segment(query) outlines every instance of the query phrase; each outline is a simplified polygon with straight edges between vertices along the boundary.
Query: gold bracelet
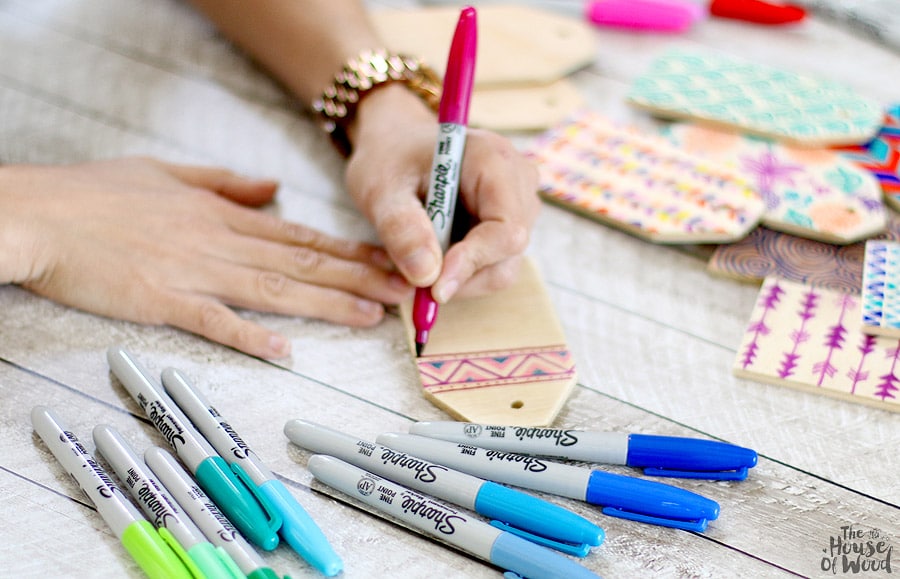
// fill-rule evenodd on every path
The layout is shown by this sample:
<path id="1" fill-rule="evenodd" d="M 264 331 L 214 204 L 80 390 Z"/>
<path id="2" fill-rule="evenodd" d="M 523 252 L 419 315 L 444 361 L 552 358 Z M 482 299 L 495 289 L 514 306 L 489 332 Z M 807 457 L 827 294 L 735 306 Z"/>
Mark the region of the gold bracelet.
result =
<path id="1" fill-rule="evenodd" d="M 347 133 L 348 126 L 354 121 L 359 103 L 365 95 L 377 87 L 390 82 L 401 82 L 422 99 L 434 110 L 438 109 L 442 84 L 436 73 L 419 59 L 404 55 L 389 53 L 385 50 L 366 50 L 348 61 L 318 99 L 312 103 L 312 109 L 318 115 L 321 127 L 331 138 L 336 147 L 346 158 L 352 150 Z"/>

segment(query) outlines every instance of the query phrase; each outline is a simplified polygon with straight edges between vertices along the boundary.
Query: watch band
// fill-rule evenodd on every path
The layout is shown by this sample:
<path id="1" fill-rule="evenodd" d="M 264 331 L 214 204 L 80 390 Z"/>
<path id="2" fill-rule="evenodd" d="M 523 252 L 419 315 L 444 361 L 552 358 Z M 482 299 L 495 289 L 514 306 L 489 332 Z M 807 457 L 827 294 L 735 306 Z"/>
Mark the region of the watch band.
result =
<path id="1" fill-rule="evenodd" d="M 346 157 L 352 150 L 347 134 L 347 128 L 354 120 L 359 103 L 365 95 L 377 87 L 390 82 L 401 82 L 426 102 L 431 109 L 438 110 L 442 84 L 436 73 L 419 59 L 405 55 L 389 53 L 385 50 L 366 50 L 348 61 L 318 99 L 312 103 L 312 108 L 319 118 L 321 127 L 328 134 L 339 151 Z"/>

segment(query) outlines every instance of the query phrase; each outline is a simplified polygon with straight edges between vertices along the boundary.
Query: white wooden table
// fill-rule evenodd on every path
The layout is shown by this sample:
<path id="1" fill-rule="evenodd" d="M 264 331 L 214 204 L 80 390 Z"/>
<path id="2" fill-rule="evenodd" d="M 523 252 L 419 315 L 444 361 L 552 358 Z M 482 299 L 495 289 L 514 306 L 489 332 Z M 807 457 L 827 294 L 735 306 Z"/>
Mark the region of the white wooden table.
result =
<path id="1" fill-rule="evenodd" d="M 823 569 L 823 558 L 846 527 L 878 531 L 900 559 L 900 478 L 897 474 L 900 421 L 897 414 L 732 377 L 731 366 L 758 288 L 709 276 L 701 259 L 637 239 L 553 207 L 544 206 L 529 250 L 543 273 L 577 363 L 579 382 L 556 425 L 714 438 L 757 449 L 761 460 L 745 482 L 668 481 L 719 501 L 722 515 L 701 535 L 603 517 L 595 507 L 550 497 L 603 526 L 608 538 L 583 563 L 604 577 L 739 577 L 844 576 Z M 281 430 L 287 419 L 306 417 L 370 439 L 385 431 L 405 431 L 412 421 L 448 418 L 421 396 L 399 318 L 392 316 L 374 329 L 354 330 L 315 321 L 246 313 L 291 337 L 294 357 L 276 364 L 260 361 L 176 330 L 114 321 L 61 307 L 14 286 L 0 287 L 0 574 L 18 577 L 141 577 L 141 572 L 31 429 L 29 410 L 38 403 L 51 406 L 88 442 L 97 423 L 114 424 L 139 450 L 163 441 L 109 371 L 104 354 L 110 344 L 123 343 L 154 373 L 175 365 L 191 376 L 321 524 L 345 562 L 345 577 L 499 577 L 499 570 L 326 495 L 305 468 L 307 454 L 288 443 Z M 372 232 L 342 189 L 340 159 L 295 104 L 187 6 L 174 0 L 7 0 L 0 3 L 0 161 L 68 162 L 129 154 L 150 154 L 177 161 L 216 164 L 283 181 L 275 212 L 343 236 L 372 238 Z M 624 104 L 630 81 L 661 51 L 674 44 L 718 49 L 766 63 L 843 82 L 886 104 L 898 100 L 900 55 L 814 18 L 798 27 L 783 30 L 713 19 L 678 37 L 599 30 L 596 63 L 573 76 L 592 107 L 616 119 L 649 126 L 649 118 Z M 264 556 L 273 568 L 297 578 L 317 574 L 284 545 Z M 544 4 L 577 14 L 577 1 Z M 404 7 L 413 2 L 372 2 L 373 6 Z"/>

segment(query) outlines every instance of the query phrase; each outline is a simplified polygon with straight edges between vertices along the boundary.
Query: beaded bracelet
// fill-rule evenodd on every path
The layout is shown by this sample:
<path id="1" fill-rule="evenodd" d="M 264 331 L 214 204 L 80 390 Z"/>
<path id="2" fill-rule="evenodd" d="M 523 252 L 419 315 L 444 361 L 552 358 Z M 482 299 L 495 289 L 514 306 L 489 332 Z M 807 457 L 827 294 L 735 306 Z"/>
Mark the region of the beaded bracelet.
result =
<path id="1" fill-rule="evenodd" d="M 348 126 L 354 121 L 359 102 L 371 91 L 377 87 L 390 82 L 401 82 L 422 99 L 434 110 L 438 109 L 442 84 L 436 73 L 419 59 L 404 55 L 389 53 L 385 50 L 365 50 L 347 62 L 318 99 L 312 103 L 312 109 L 318 116 L 323 130 L 330 135 L 333 142 L 342 155 L 349 156 L 352 149 L 347 133 Z"/>

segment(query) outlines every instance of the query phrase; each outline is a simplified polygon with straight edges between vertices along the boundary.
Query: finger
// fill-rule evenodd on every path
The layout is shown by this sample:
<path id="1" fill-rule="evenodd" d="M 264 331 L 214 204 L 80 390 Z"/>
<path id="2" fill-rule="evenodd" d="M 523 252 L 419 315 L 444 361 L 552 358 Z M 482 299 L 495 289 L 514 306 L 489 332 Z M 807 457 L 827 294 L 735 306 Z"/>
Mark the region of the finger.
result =
<path id="1" fill-rule="evenodd" d="M 380 180 L 371 179 L 371 172 L 363 172 L 364 180 L 352 179 L 353 171 L 348 171 L 348 187 L 367 218 L 375 227 L 380 241 L 395 265 L 411 284 L 422 287 L 432 284 L 439 274 L 442 260 L 441 251 L 431 223 L 418 196 L 421 181 L 418 175 L 425 174 L 427 169 L 413 177 L 408 167 L 395 170 L 388 168 L 382 172 L 384 179 Z"/>
<path id="2" fill-rule="evenodd" d="M 172 175 L 187 184 L 212 191 L 225 198 L 240 204 L 255 207 L 264 205 L 272 200 L 278 188 L 278 182 L 268 179 L 255 179 L 239 175 L 227 169 L 222 168 L 187 165 L 160 162 L 161 166 Z"/>
<path id="3" fill-rule="evenodd" d="M 165 322 L 169 325 L 182 329 L 254 356 L 269 359 L 286 358 L 290 354 L 291 344 L 284 337 L 253 322 L 243 319 L 228 307 L 211 298 L 185 294 L 171 294 L 161 299 L 167 315 Z"/>
<path id="4" fill-rule="evenodd" d="M 468 142 L 460 185 L 466 204 L 481 221 L 496 220 L 522 224 L 530 228 L 537 216 L 541 205 L 537 194 L 539 183 L 537 168 L 535 164 L 518 153 L 508 141 L 493 133 L 473 130 Z"/>
<path id="5" fill-rule="evenodd" d="M 351 258 L 361 256 L 368 257 L 367 252 L 358 250 L 342 252 L 350 255 L 351 259 L 344 259 L 305 245 L 288 245 L 241 235 L 232 234 L 220 240 L 211 238 L 209 251 L 221 259 L 258 270 L 282 273 L 292 280 L 318 286 L 337 289 L 382 303 L 397 304 L 410 296 L 412 288 L 400 274 L 384 269 L 378 265 Z"/>
<path id="6" fill-rule="evenodd" d="M 465 298 L 485 295 L 508 288 L 514 284 L 518 278 L 522 262 L 522 256 L 518 255 L 480 270 L 472 276 L 464 286 L 451 297 L 460 298 Z"/>
<path id="7" fill-rule="evenodd" d="M 247 210 L 240 207 L 223 207 L 226 221 L 232 230 L 249 238 L 257 238 L 296 247 L 303 247 L 347 261 L 366 263 L 386 271 L 393 271 L 395 267 L 384 249 L 368 243 L 334 237 L 309 227 L 281 219 L 275 216 L 260 212 Z"/>
<path id="8" fill-rule="evenodd" d="M 412 197 L 403 197 L 393 204 L 385 197 L 379 199 L 372 208 L 371 219 L 386 250 L 397 268 L 412 285 L 423 287 L 432 284 L 440 272 L 442 258 L 440 248 L 432 226 L 419 201 Z"/>
<path id="9" fill-rule="evenodd" d="M 477 273 L 520 254 L 528 247 L 529 229 L 523 225 L 509 222 L 487 221 L 478 224 L 458 243 L 450 247 L 444 259 L 444 267 L 440 276 L 432 288 L 432 294 L 439 303 L 445 303 Z M 487 280 L 504 270 L 498 269 L 495 273 L 486 275 Z"/>
<path id="10" fill-rule="evenodd" d="M 381 303 L 333 288 L 327 288 L 294 280 L 279 272 L 260 270 L 226 262 L 217 261 L 196 263 L 192 268 L 180 268 L 185 272 L 178 281 L 177 289 L 183 292 L 210 296 L 227 305 L 264 312 L 321 319 L 348 326 L 367 327 L 378 323 L 384 316 L 384 307 Z"/>

